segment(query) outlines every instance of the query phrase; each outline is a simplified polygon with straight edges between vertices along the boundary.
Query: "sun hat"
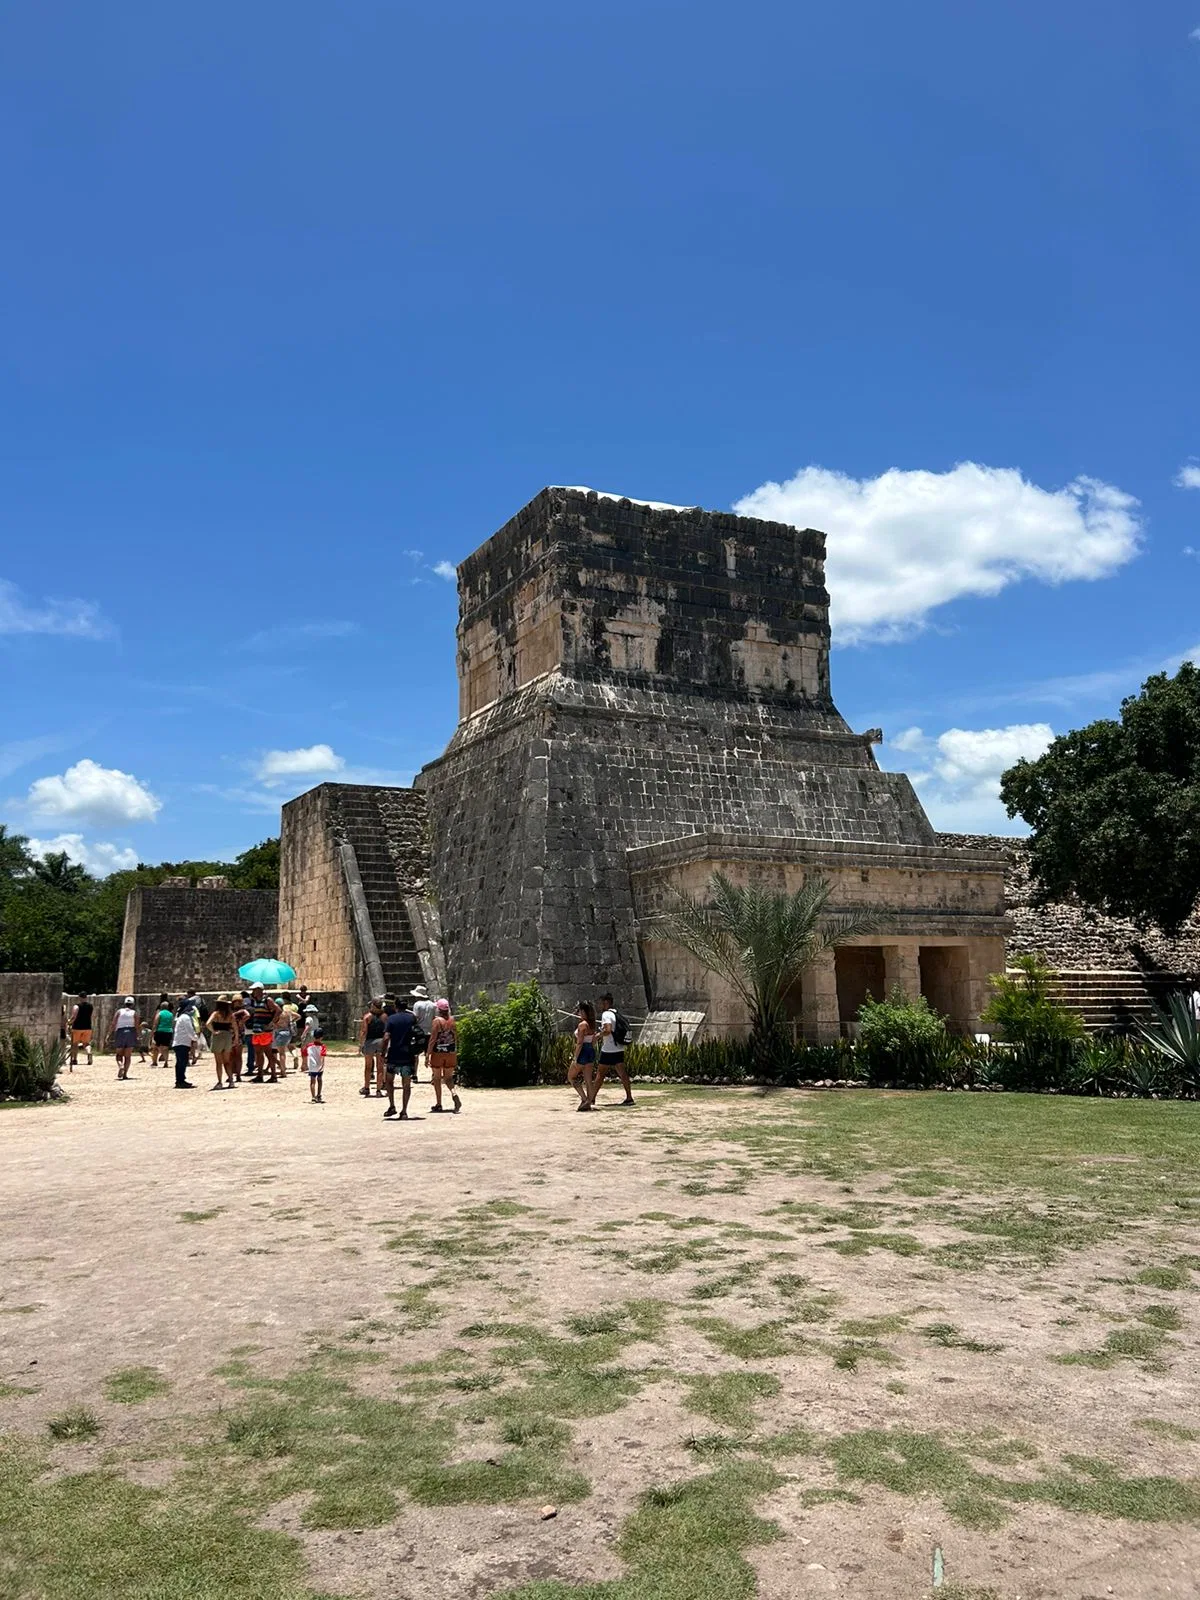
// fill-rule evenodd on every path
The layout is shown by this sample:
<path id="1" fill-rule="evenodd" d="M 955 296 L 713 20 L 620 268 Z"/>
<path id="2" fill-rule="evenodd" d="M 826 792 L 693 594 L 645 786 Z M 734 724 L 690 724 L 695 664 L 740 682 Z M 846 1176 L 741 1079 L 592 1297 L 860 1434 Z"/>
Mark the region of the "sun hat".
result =
<path id="1" fill-rule="evenodd" d="M 131 996 L 126 996 L 123 1001 L 123 1005 L 128 1006 L 136 1005 L 135 999 Z"/>
<path id="2" fill-rule="evenodd" d="M 225 1003 L 232 1004 L 232 996 L 226 992 L 217 996 L 217 1003 L 221 1004 Z"/>
<path id="3" fill-rule="evenodd" d="M 428 990 L 424 984 L 418 984 L 411 989 L 410 994 L 412 998 L 425 999 L 429 998 Z"/>
<path id="4" fill-rule="evenodd" d="M 314 1004 L 309 1004 L 303 1008 L 304 1014 L 318 1014 L 318 1009 Z"/>

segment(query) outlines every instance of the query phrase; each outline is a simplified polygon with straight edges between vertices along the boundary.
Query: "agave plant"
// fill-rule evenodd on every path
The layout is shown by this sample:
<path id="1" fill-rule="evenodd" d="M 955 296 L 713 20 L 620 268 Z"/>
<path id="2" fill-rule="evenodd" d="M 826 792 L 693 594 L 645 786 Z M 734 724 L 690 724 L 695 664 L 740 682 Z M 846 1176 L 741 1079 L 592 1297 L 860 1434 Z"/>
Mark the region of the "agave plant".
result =
<path id="1" fill-rule="evenodd" d="M 1162 1058 L 1150 1052 L 1134 1050 L 1128 1053 L 1119 1077 L 1120 1084 L 1131 1096 L 1139 1098 L 1155 1098 L 1171 1093 L 1171 1068 Z"/>
<path id="2" fill-rule="evenodd" d="M 1175 993 L 1168 996 L 1166 1008 L 1155 1005 L 1156 1019 L 1152 1025 L 1138 1024 L 1140 1039 L 1168 1063 L 1190 1092 L 1195 1093 L 1200 1076 L 1200 1029 L 1183 996 Z"/>
<path id="3" fill-rule="evenodd" d="M 64 1058 L 60 1042 L 50 1044 L 31 1038 L 21 1027 L 0 1031 L 0 1096 L 21 1100 L 44 1100 L 51 1096 Z"/>

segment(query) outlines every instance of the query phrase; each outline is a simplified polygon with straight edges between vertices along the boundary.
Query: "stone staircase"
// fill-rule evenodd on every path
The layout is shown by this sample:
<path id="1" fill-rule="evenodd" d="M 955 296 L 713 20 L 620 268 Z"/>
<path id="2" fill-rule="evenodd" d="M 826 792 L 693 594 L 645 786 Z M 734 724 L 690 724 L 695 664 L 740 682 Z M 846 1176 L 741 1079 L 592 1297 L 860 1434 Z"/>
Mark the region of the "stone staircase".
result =
<path id="1" fill-rule="evenodd" d="M 1088 1032 L 1130 1032 L 1136 1023 L 1153 1021 L 1155 1002 L 1165 1003 L 1165 995 L 1174 984 L 1169 976 L 1160 977 L 1137 970 L 1061 969 L 1055 975 L 1053 987 L 1056 998 L 1065 1006 L 1081 1015 Z"/>
<path id="2" fill-rule="evenodd" d="M 422 980 L 422 969 L 404 897 L 424 887 L 419 874 L 419 861 L 410 846 L 423 837 L 424 797 L 402 790 L 387 791 L 364 786 L 339 786 L 338 803 L 340 830 L 355 853 L 387 992 L 403 995 Z"/>

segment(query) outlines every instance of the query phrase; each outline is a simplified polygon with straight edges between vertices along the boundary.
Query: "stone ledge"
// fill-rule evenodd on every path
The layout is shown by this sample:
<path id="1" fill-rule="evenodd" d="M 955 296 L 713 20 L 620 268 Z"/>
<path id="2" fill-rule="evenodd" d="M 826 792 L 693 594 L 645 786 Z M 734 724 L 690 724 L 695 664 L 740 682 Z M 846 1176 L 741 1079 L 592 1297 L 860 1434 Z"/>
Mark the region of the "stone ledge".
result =
<path id="1" fill-rule="evenodd" d="M 994 854 L 948 849 L 943 845 L 909 845 L 848 840 L 831 840 L 800 836 L 771 836 L 713 831 L 704 831 L 659 843 L 630 847 L 625 851 L 630 874 L 639 875 L 703 859 L 810 864 L 818 866 L 910 869 L 1003 876 L 1003 867 Z"/>

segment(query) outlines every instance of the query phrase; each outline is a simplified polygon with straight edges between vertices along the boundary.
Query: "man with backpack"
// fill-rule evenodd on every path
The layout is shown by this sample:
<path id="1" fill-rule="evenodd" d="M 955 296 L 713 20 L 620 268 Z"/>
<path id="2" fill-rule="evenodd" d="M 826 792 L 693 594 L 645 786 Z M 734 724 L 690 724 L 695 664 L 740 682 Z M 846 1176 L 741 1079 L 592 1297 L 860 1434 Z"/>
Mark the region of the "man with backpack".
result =
<path id="1" fill-rule="evenodd" d="M 625 1091 L 624 1105 L 634 1105 L 629 1072 L 625 1065 L 624 1050 L 627 1043 L 632 1043 L 632 1031 L 628 1022 L 616 1008 L 614 998 L 610 992 L 600 996 L 601 1011 L 600 1024 L 600 1050 L 589 1104 L 593 1105 L 608 1072 L 615 1071 Z"/>

